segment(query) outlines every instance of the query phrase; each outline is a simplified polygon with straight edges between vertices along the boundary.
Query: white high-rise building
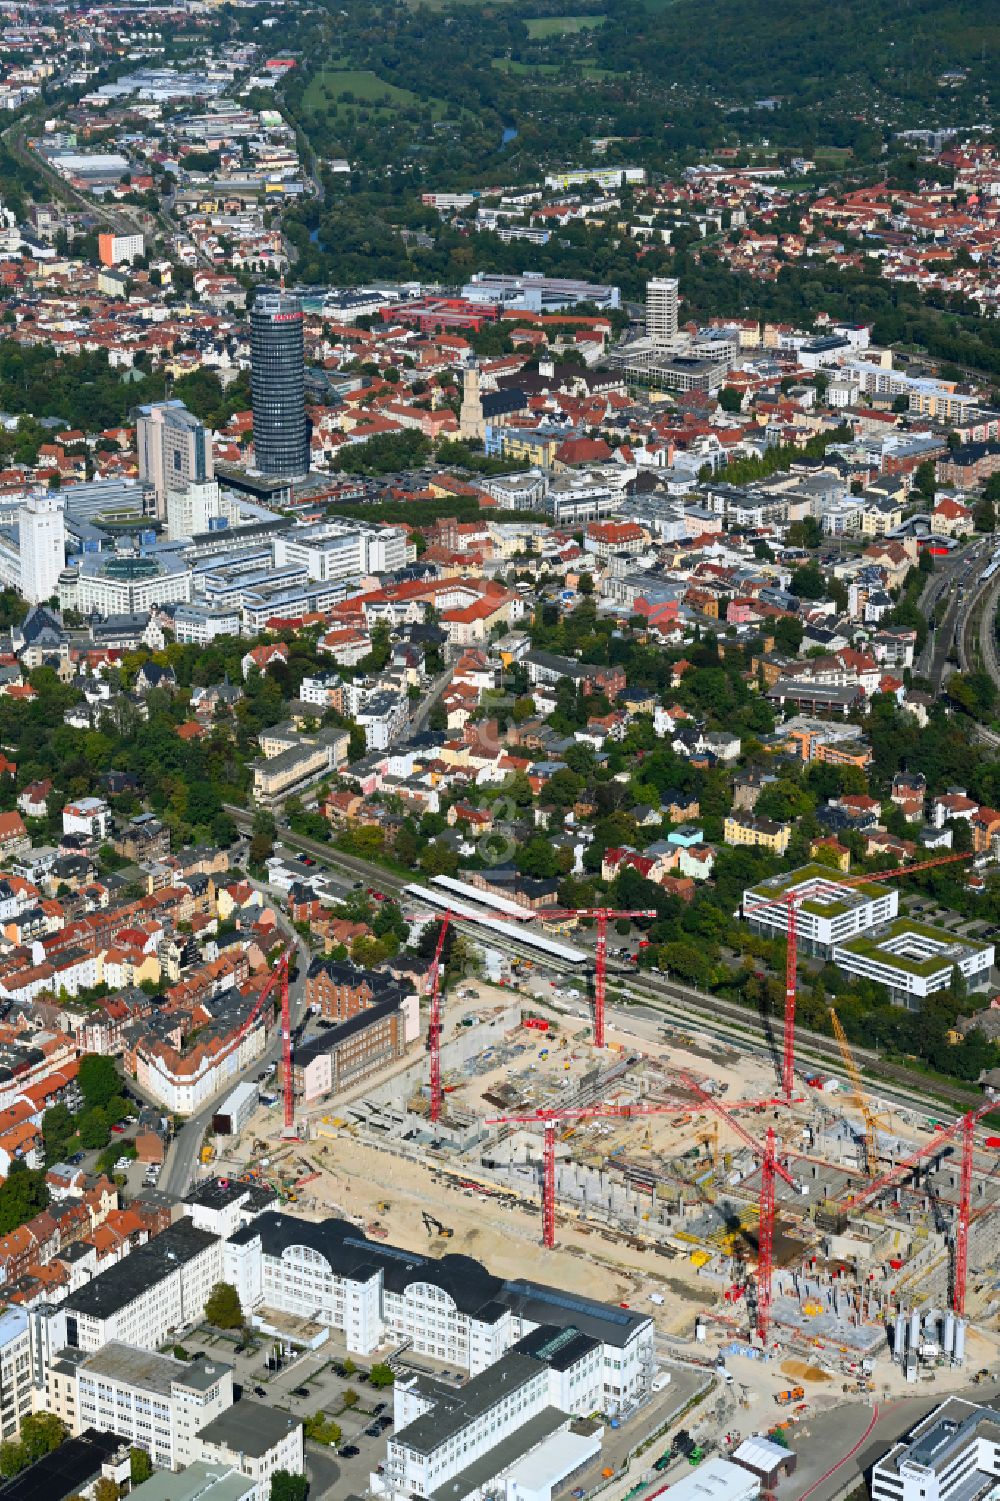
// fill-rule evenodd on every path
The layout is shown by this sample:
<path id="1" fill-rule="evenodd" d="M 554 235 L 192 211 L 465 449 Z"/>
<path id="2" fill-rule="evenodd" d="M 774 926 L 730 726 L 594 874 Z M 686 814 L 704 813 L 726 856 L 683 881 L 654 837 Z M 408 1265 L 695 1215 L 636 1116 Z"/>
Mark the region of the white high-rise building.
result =
<path id="1" fill-rule="evenodd" d="M 646 335 L 657 347 L 670 347 L 676 343 L 678 327 L 678 280 L 674 278 L 653 278 L 648 282 L 646 292 Z"/>
<path id="2" fill-rule="evenodd" d="M 52 495 L 32 495 L 18 513 L 19 545 L 21 569 L 21 593 L 31 603 L 40 604 L 57 594 L 59 579 L 66 562 L 64 501 Z"/>

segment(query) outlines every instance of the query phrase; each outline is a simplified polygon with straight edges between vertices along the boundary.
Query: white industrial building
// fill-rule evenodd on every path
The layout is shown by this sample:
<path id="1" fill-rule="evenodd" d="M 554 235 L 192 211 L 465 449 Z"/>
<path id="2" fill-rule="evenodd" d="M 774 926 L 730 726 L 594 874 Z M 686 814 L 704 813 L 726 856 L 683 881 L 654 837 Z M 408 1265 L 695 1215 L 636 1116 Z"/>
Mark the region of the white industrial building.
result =
<path id="1" fill-rule="evenodd" d="M 349 1352 L 368 1356 L 388 1342 L 411 1341 L 413 1350 L 476 1375 L 491 1366 L 540 1325 L 576 1330 L 600 1344 L 601 1374 L 598 1408 L 612 1416 L 623 1412 L 648 1390 L 656 1367 L 652 1321 L 641 1314 L 523 1280 L 501 1280 L 471 1257 L 452 1255 L 436 1258 L 371 1240 L 349 1222 L 332 1218 L 316 1225 L 277 1213 L 265 1213 L 231 1237 L 224 1247 L 224 1280 L 235 1285 L 246 1313 L 264 1308 L 308 1318 L 343 1331 Z"/>
<path id="2" fill-rule="evenodd" d="M 269 1501 L 271 1477 L 277 1469 L 300 1474 L 304 1464 L 303 1423 L 285 1411 L 245 1398 L 235 1401 L 232 1366 L 201 1356 L 187 1362 L 113 1341 L 88 1357 L 73 1349 L 63 1350 L 49 1365 L 48 1408 L 63 1420 L 74 1435 L 91 1428 L 115 1434 L 131 1446 L 145 1450 L 157 1469 L 177 1471 L 202 1462 L 231 1468 L 253 1481 L 253 1501 Z"/>
<path id="3" fill-rule="evenodd" d="M 226 1464 L 254 1482 L 253 1501 L 270 1501 L 272 1475 L 278 1470 L 300 1475 L 304 1469 L 303 1423 L 284 1410 L 244 1397 L 199 1430 L 196 1441 L 199 1458 L 210 1463 Z"/>
<path id="4" fill-rule="evenodd" d="M 573 1431 L 574 1416 L 600 1410 L 603 1401 L 601 1348 L 598 1342 L 571 1327 L 559 1330 L 543 1326 L 458 1389 L 436 1379 L 417 1375 L 395 1383 L 394 1433 L 388 1444 L 384 1476 L 384 1488 L 398 1497 L 431 1497 L 447 1485 L 457 1498 L 487 1489 L 519 1462 L 523 1464 L 556 1435 L 563 1436 L 562 1478 L 583 1466 L 600 1452 L 602 1425 L 586 1422 Z"/>

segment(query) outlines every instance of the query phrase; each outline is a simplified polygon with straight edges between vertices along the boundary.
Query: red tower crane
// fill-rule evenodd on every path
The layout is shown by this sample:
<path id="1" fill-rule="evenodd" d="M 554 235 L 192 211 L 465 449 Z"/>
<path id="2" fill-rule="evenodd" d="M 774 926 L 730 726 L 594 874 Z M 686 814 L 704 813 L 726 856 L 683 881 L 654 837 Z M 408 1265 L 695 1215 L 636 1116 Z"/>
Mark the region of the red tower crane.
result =
<path id="1" fill-rule="evenodd" d="M 800 902 L 809 898 L 810 892 L 793 888 L 769 901 L 763 901 L 748 910 L 744 908 L 744 916 L 750 917 L 764 909 L 784 902 L 786 909 L 786 970 L 781 1085 L 785 1098 L 790 1099 L 793 1085 L 795 1050 L 795 1019 L 797 996 L 797 908 Z M 869 883 L 889 881 L 932 868 L 971 859 L 971 853 L 960 853 L 936 858 L 889 871 L 863 875 L 842 877 L 831 871 L 830 886 L 861 886 Z"/>
<path id="2" fill-rule="evenodd" d="M 282 1082 L 284 1109 L 284 1133 L 287 1137 L 294 1132 L 294 1085 L 292 1067 L 291 1031 L 289 993 L 289 967 L 292 949 L 287 947 L 281 954 L 246 1018 L 239 1029 L 228 1051 L 236 1049 L 258 1019 L 269 999 L 273 999 L 275 988 L 280 986 L 282 1063 Z"/>
<path id="3" fill-rule="evenodd" d="M 607 929 L 609 919 L 657 918 L 658 914 L 655 909 L 637 910 L 623 910 L 601 907 L 584 909 L 545 909 L 525 913 L 524 920 L 539 920 L 543 921 L 564 920 L 572 917 L 595 920 L 597 929 L 595 968 L 594 1018 L 594 1046 L 603 1049 L 605 1045 L 605 1010 L 606 988 Z"/>
<path id="4" fill-rule="evenodd" d="M 773 1128 L 768 1128 L 765 1146 L 761 1145 L 731 1114 L 731 1110 L 701 1088 L 688 1075 L 681 1073 L 679 1079 L 724 1120 L 744 1144 L 761 1159 L 761 1182 L 758 1205 L 759 1209 L 757 1287 L 757 1330 L 765 1347 L 770 1326 L 771 1296 L 773 1272 L 773 1245 L 775 1210 L 775 1177 L 780 1176 L 797 1194 L 800 1190 L 797 1183 L 776 1155 L 776 1141 Z"/>
<path id="5" fill-rule="evenodd" d="M 996 1100 L 989 1099 L 941 1130 L 928 1142 L 897 1163 L 879 1178 L 841 1202 L 843 1209 L 855 1209 L 868 1202 L 887 1188 L 893 1187 L 923 1160 L 960 1135 L 962 1139 L 962 1155 L 960 1173 L 960 1190 L 955 1234 L 952 1297 L 952 1308 L 958 1315 L 964 1315 L 967 1277 L 968 1241 L 971 1213 L 971 1199 L 975 1127 L 981 1118 L 996 1108 Z"/>
<path id="6" fill-rule="evenodd" d="M 445 939 L 452 915 L 449 908 L 440 919 L 440 929 L 430 971 L 431 987 L 431 1002 L 428 1035 L 428 1042 L 430 1058 L 430 1119 L 435 1124 L 440 1120 L 443 1094 L 441 1071 L 441 1041 L 442 1025 L 440 983 L 441 964 Z"/>
<path id="7" fill-rule="evenodd" d="M 960 1316 L 964 1316 L 967 1279 L 968 1245 L 975 1136 L 975 1120 L 971 1111 L 962 1118 L 962 1158 L 960 1178 L 960 1196 L 955 1238 L 952 1301 L 953 1311 Z"/>
<path id="8" fill-rule="evenodd" d="M 589 1106 L 558 1108 L 542 1107 L 534 1111 L 487 1117 L 486 1125 L 515 1124 L 541 1124 L 543 1129 L 542 1186 L 543 1244 L 548 1250 L 555 1247 L 555 1219 L 556 1197 L 555 1170 L 555 1130 L 557 1122 L 609 1118 L 624 1119 L 648 1117 L 652 1115 L 692 1113 L 712 1101 L 694 1082 L 682 1075 L 683 1083 L 697 1095 L 695 1103 L 688 1099 L 653 1103 L 641 1102 L 619 1104 L 600 1103 Z M 770 1098 L 733 1102 L 729 1109 L 760 1109 L 785 1102 Z M 759 1145 L 726 1112 L 725 1117 L 745 1142 L 759 1152 Z M 794 1180 L 781 1168 L 783 1176 L 794 1186 Z"/>
<path id="9" fill-rule="evenodd" d="M 764 1152 L 761 1164 L 761 1176 L 758 1207 L 758 1253 L 756 1321 L 762 1344 L 766 1348 L 769 1329 L 772 1299 L 773 1257 L 773 1242 L 775 1211 L 775 1177 L 778 1165 L 776 1158 L 776 1140 L 773 1128 L 769 1126 L 766 1135 Z"/>

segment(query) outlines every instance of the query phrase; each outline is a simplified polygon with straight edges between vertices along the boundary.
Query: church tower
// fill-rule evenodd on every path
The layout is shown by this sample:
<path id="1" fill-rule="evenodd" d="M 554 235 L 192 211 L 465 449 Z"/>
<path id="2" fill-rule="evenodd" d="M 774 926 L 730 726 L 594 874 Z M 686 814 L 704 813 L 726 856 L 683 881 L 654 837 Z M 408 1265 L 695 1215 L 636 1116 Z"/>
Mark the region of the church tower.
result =
<path id="1" fill-rule="evenodd" d="M 483 441 L 485 434 L 485 425 L 480 388 L 480 375 L 478 362 L 474 359 L 463 368 L 463 395 L 459 420 L 459 438 Z"/>

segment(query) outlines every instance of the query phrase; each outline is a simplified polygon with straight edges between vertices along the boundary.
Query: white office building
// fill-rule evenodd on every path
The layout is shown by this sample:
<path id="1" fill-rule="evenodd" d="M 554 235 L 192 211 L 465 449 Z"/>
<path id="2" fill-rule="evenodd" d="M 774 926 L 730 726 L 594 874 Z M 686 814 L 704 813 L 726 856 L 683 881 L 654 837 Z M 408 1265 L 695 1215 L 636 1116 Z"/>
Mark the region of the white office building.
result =
<path id="1" fill-rule="evenodd" d="M 245 1312 L 267 1308 L 304 1317 L 342 1330 L 348 1351 L 368 1356 L 388 1342 L 410 1341 L 414 1351 L 476 1374 L 487 1369 L 526 1335 L 543 1325 L 577 1330 L 601 1345 L 601 1410 L 614 1415 L 631 1405 L 648 1388 L 655 1370 L 653 1324 L 647 1316 L 524 1280 L 505 1280 L 491 1274 L 486 1267 L 466 1256 L 429 1257 L 369 1239 L 351 1223 L 333 1218 L 317 1224 L 267 1212 L 231 1237 L 224 1247 L 224 1279 L 236 1286 Z"/>
<path id="2" fill-rule="evenodd" d="M 76 1435 L 90 1427 L 117 1435 L 130 1445 L 144 1449 L 157 1469 L 177 1470 L 202 1457 L 196 1438 L 200 1430 L 232 1406 L 234 1399 L 232 1367 L 202 1356 L 188 1362 L 114 1341 L 85 1357 L 80 1351 L 64 1350 L 52 1363 L 49 1373 L 49 1410 L 57 1412 Z"/>
<path id="3" fill-rule="evenodd" d="M 241 626 L 241 614 L 239 608 L 213 607 L 197 603 L 182 603 L 177 605 L 173 617 L 176 639 L 179 643 L 206 645 L 220 636 L 239 636 Z"/>
<path id="4" fill-rule="evenodd" d="M 678 294 L 679 284 L 677 278 L 653 278 L 647 283 L 645 330 L 646 336 L 657 347 L 671 347 L 677 343 L 678 323 Z"/>
<path id="5" fill-rule="evenodd" d="M 147 553 L 123 550 L 114 554 L 83 555 L 63 569 L 58 580 L 59 608 L 74 608 L 85 614 L 111 615 L 145 613 L 156 605 L 190 600 L 192 573 L 186 563 L 169 552 Z"/>
<path id="6" fill-rule="evenodd" d="M 896 1443 L 872 1469 L 870 1486 L 872 1501 L 963 1501 L 967 1498 L 994 1496 L 1000 1471 L 1000 1414 L 993 1408 L 952 1396 L 919 1422 L 904 1439 Z"/>
<path id="7" fill-rule="evenodd" d="M 0 1314 L 0 1442 L 17 1438 L 23 1418 L 32 1411 L 33 1377 L 29 1317 L 24 1311 L 15 1307 L 9 1307 Z"/>
<path id="8" fill-rule="evenodd" d="M 787 936 L 790 906 L 794 908 L 797 939 L 800 950 L 814 956 L 831 957 L 835 946 L 895 918 L 898 912 L 898 890 L 889 885 L 874 882 L 853 886 L 838 880 L 836 872 L 826 866 L 812 865 L 765 881 L 743 892 L 742 915 L 754 928 L 770 937 Z"/>
<path id="9" fill-rule="evenodd" d="M 298 1475 L 304 1471 L 304 1439 L 302 1422 L 287 1411 L 244 1397 L 201 1428 L 196 1439 L 196 1449 L 200 1459 L 211 1464 L 226 1464 L 254 1483 L 253 1501 L 270 1501 L 272 1476 L 280 1469 Z"/>
<path id="10" fill-rule="evenodd" d="M 43 603 L 57 594 L 60 578 L 66 562 L 65 519 L 63 501 L 54 495 L 31 495 L 18 513 L 18 524 L 20 559 L 20 592 L 30 603 Z"/>
<path id="11" fill-rule="evenodd" d="M 875 930 L 834 945 L 831 955 L 833 963 L 850 974 L 873 980 L 887 987 L 893 1003 L 918 1012 L 928 996 L 949 986 L 957 972 L 968 990 L 982 990 L 988 986 L 995 955 L 995 946 L 970 937 L 961 937 L 946 930 L 905 918 L 900 918 Z"/>
<path id="12" fill-rule="evenodd" d="M 277 566 L 297 565 L 305 569 L 310 581 L 323 583 L 333 580 L 359 580 L 362 575 L 394 572 L 404 567 L 407 560 L 406 528 L 331 520 L 325 520 L 275 537 L 275 562 Z"/>
<path id="13" fill-rule="evenodd" d="M 195 1227 L 189 1220 L 181 1220 L 72 1294 L 47 1316 L 49 1349 L 71 1348 L 91 1353 L 116 1340 L 143 1350 L 156 1350 L 171 1331 L 202 1316 L 207 1298 L 215 1284 L 222 1279 L 222 1243 L 217 1236 Z"/>
<path id="14" fill-rule="evenodd" d="M 572 1328 L 557 1331 L 544 1326 L 458 1389 L 431 1377 L 413 1376 L 397 1381 L 394 1390 L 394 1433 L 388 1444 L 384 1484 L 397 1496 L 430 1497 L 447 1485 L 459 1496 L 486 1489 L 516 1462 L 530 1456 L 557 1434 L 565 1435 L 564 1472 L 571 1473 L 599 1454 L 602 1429 L 576 1434 L 570 1432 L 571 1417 L 601 1410 L 600 1344 Z"/>
<path id="15" fill-rule="evenodd" d="M 220 486 L 216 480 L 190 481 L 181 489 L 168 489 L 165 498 L 165 512 L 167 527 L 167 538 L 172 541 L 191 537 L 219 526 L 222 520 L 222 506 Z"/>

